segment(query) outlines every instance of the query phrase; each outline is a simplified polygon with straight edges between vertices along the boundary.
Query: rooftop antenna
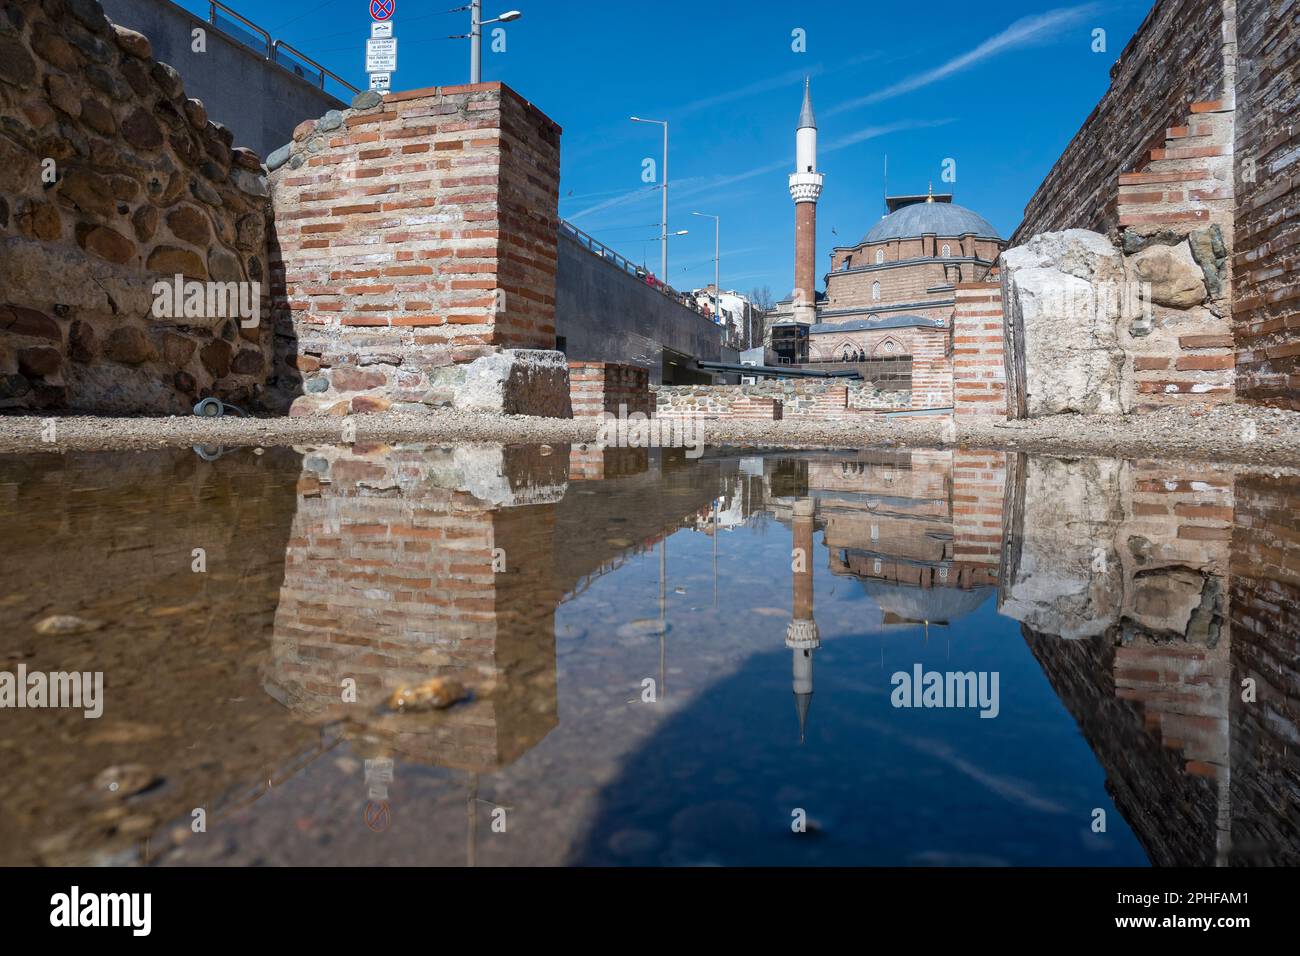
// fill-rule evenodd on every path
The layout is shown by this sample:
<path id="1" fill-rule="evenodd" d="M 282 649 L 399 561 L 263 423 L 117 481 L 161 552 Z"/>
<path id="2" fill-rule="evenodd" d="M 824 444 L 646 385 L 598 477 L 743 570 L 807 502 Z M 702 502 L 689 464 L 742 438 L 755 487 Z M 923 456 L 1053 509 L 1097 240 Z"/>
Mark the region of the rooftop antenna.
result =
<path id="1" fill-rule="evenodd" d="M 884 156 L 884 175 L 882 200 L 885 211 L 882 215 L 888 215 L 888 190 L 887 186 L 888 172 L 888 157 L 886 153 Z"/>

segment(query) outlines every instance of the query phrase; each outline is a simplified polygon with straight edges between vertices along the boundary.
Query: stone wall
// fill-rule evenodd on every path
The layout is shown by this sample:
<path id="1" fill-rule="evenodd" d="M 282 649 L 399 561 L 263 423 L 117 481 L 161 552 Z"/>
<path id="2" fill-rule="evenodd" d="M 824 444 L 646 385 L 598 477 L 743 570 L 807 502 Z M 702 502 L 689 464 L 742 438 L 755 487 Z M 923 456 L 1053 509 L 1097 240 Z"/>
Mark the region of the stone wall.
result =
<path id="1" fill-rule="evenodd" d="M 657 417 L 682 416 L 717 418 L 749 416 L 838 420 L 886 411 L 907 409 L 909 405 L 909 392 L 882 390 L 836 380 L 810 379 L 761 379 L 754 384 L 738 385 L 651 386 Z"/>
<path id="2" fill-rule="evenodd" d="M 783 419 L 783 404 L 780 398 L 749 394 L 749 386 L 652 386 L 651 391 L 656 401 L 655 418 L 721 419 L 774 421 Z"/>
<path id="3" fill-rule="evenodd" d="M 198 397 L 215 394 L 241 403 L 258 402 L 269 364 L 272 337 L 264 311 L 267 186 L 259 156 L 234 145 L 229 129 L 208 120 L 202 102 L 187 98 L 176 69 L 153 60 L 147 38 L 109 23 L 95 0 L 0 5 L 0 406 L 162 414 L 188 412 Z M 200 282 L 235 283 L 235 301 L 222 306 L 203 296 L 165 315 L 153 284 L 179 276 Z M 242 291 L 248 313 L 232 307 Z"/>
<path id="4" fill-rule="evenodd" d="M 574 417 L 600 417 L 605 414 L 640 413 L 650 417 L 654 414 L 647 369 L 636 366 L 617 363 L 593 362 L 572 362 L 568 364 L 572 410 Z"/>
<path id="5" fill-rule="evenodd" d="M 1158 0 L 1110 70 L 1111 85 L 1025 207 L 1024 219 L 1012 238 L 1013 246 L 1041 233 L 1077 227 L 1107 234 L 1118 225 L 1116 176 L 1140 168 L 1147 151 L 1164 146 L 1165 129 L 1183 126 L 1190 103 L 1217 100 L 1233 89 L 1235 73 L 1235 24 L 1237 0 Z"/>
<path id="6" fill-rule="evenodd" d="M 952 369 L 954 414 L 958 417 L 977 415 L 1006 416 L 1007 407 L 1003 309 L 1000 283 L 964 283 L 955 289 L 956 304 L 952 315 L 953 349 Z"/>
<path id="7" fill-rule="evenodd" d="M 1238 394 L 1248 400 L 1300 410 L 1300 270 L 1297 266 L 1297 249 L 1300 243 L 1300 128 L 1294 120 L 1300 107 L 1300 27 L 1293 6 L 1270 0 L 1238 0 L 1240 70 L 1236 140 L 1236 240 L 1233 264 L 1236 275 L 1236 297 L 1233 314 L 1237 348 Z"/>
<path id="8" fill-rule="evenodd" d="M 473 407 L 536 414 L 568 415 L 567 375 L 562 357 L 554 352 L 559 128 L 530 104 L 499 82 L 356 96 L 352 108 L 300 124 L 293 141 L 269 156 L 275 211 L 272 275 L 277 316 L 278 366 L 290 393 L 305 391 L 294 403 L 292 414 L 378 410 L 398 402 L 410 407 L 456 404 L 474 392 Z"/>
<path id="9" fill-rule="evenodd" d="M 1107 237 L 1081 229 L 1042 234 L 1004 253 L 1002 269 L 1008 411 L 1013 418 L 1066 413 L 1112 414 L 1148 410 L 1172 403 L 1231 401 L 1234 397 L 1230 324 L 1230 282 L 1226 272 L 1226 238 L 1217 223 L 1183 232 L 1177 227 L 1152 224 L 1123 230 L 1123 248 L 1116 248 Z"/>

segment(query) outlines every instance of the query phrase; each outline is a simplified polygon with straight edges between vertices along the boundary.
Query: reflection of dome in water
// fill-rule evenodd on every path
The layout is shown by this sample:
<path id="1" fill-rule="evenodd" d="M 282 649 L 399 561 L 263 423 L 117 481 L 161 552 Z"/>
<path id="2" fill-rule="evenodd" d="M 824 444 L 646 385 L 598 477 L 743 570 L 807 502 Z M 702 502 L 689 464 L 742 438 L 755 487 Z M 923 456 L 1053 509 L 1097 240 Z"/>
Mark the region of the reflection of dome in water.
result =
<path id="1" fill-rule="evenodd" d="M 949 587 L 923 588 L 875 580 L 859 580 L 864 591 L 883 611 L 909 621 L 939 623 L 950 622 L 973 612 L 985 602 L 996 590 L 993 586 L 983 586 L 967 590 Z"/>

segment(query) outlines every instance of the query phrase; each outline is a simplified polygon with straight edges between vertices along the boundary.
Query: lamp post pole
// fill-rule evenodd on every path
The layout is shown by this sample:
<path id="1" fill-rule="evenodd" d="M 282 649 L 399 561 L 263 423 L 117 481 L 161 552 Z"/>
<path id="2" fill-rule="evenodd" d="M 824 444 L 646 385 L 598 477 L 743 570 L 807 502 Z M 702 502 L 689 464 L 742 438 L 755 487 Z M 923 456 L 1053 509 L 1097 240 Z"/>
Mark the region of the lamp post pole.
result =
<path id="1" fill-rule="evenodd" d="M 715 219 L 715 280 L 714 307 L 715 319 L 721 323 L 720 288 L 720 216 L 713 215 L 696 212 L 691 214 L 702 217 Z"/>
<path id="2" fill-rule="evenodd" d="M 470 84 L 477 84 L 481 82 L 481 38 L 482 32 L 481 13 L 481 0 L 471 0 L 470 7 L 471 16 L 470 49 Z"/>
<path id="3" fill-rule="evenodd" d="M 668 196 L 668 121 L 661 120 L 645 119 L 634 116 L 630 119 L 634 122 L 649 123 L 663 126 L 663 153 L 661 169 L 661 278 L 666 284 L 668 268 L 667 262 L 668 250 L 667 239 L 668 235 L 667 226 Z"/>
<path id="4" fill-rule="evenodd" d="M 498 17 L 484 21 L 482 17 L 482 0 L 471 0 L 467 6 L 456 8 L 449 12 L 461 12 L 467 10 L 471 13 L 471 24 L 470 33 L 465 35 L 457 35 L 450 38 L 470 38 L 470 84 L 482 83 L 482 51 L 481 47 L 482 29 L 484 25 L 501 22 L 509 22 L 520 18 L 523 14 L 517 10 L 508 11 Z"/>

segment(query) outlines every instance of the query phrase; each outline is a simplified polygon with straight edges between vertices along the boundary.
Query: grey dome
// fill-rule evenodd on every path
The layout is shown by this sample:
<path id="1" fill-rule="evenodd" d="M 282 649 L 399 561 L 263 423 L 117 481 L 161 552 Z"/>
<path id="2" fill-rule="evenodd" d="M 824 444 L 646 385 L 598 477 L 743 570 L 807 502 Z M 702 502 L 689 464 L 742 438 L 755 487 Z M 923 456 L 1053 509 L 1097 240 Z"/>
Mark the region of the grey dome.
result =
<path id="1" fill-rule="evenodd" d="M 947 202 L 917 202 L 903 207 L 884 217 L 865 235 L 863 242 L 868 243 L 901 238 L 913 238 L 928 234 L 951 237 L 973 234 L 978 238 L 1001 239 L 996 230 L 987 220 L 967 208 Z"/>

